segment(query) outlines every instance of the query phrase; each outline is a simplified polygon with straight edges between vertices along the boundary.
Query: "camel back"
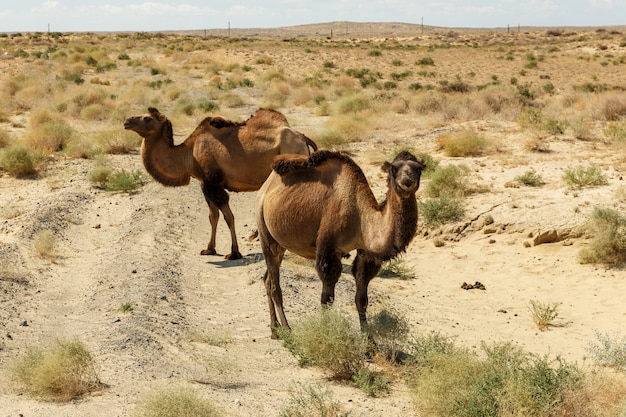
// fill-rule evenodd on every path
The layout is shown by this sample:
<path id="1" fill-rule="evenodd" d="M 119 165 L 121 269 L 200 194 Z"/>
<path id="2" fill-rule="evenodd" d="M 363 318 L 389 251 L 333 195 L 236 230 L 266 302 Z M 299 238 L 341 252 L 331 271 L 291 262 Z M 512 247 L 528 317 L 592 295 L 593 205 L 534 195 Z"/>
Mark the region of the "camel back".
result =
<path id="1" fill-rule="evenodd" d="M 350 170 L 357 181 L 367 184 L 367 180 L 361 168 L 348 156 L 339 152 L 335 152 L 326 150 L 320 150 L 307 157 L 279 156 L 275 158 L 272 168 L 276 173 L 282 176 L 294 172 L 318 168 L 327 161 L 334 160 L 339 162 Z"/>

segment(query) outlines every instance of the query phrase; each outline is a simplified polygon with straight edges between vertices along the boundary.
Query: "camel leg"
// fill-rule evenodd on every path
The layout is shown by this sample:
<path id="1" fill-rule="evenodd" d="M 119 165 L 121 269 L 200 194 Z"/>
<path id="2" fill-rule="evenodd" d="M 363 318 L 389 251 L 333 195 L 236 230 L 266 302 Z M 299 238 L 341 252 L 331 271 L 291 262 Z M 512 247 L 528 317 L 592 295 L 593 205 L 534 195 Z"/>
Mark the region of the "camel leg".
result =
<path id="1" fill-rule="evenodd" d="M 278 328 L 277 314 L 280 321 L 280 325 L 288 329 L 289 325 L 284 312 L 282 292 L 280 285 L 280 277 L 279 273 L 285 249 L 281 247 L 269 236 L 263 235 L 261 238 L 261 243 L 267 268 L 264 277 L 264 282 L 268 301 L 270 316 L 271 338 L 278 339 L 277 326 Z"/>
<path id="2" fill-rule="evenodd" d="M 201 251 L 201 255 L 216 255 L 216 234 L 217 226 L 219 219 L 219 208 L 214 204 L 212 202 L 207 200 L 209 208 L 209 219 L 211 226 L 211 231 L 210 240 L 208 244 L 207 249 Z"/>
<path id="3" fill-rule="evenodd" d="M 212 227 L 210 240 L 207 249 L 201 252 L 202 255 L 212 255 L 216 254 L 216 237 L 217 225 L 219 218 L 219 212 L 221 210 L 231 233 L 231 253 L 224 258 L 232 260 L 237 259 L 242 257 L 239 251 L 236 236 L 234 220 L 234 216 L 229 206 L 229 196 L 225 189 L 221 186 L 209 183 L 208 181 L 204 181 L 202 185 L 203 194 L 209 206 L 209 219 Z"/>
<path id="4" fill-rule="evenodd" d="M 220 207 L 220 209 L 224 216 L 224 219 L 228 226 L 231 234 L 231 253 L 225 256 L 226 259 L 233 260 L 243 258 L 239 251 L 236 234 L 234 216 L 228 203 L 226 204 Z"/>
<path id="5" fill-rule="evenodd" d="M 352 273 L 355 279 L 356 287 L 355 302 L 360 322 L 361 330 L 366 330 L 367 325 L 366 312 L 368 304 L 368 284 L 380 269 L 382 263 L 372 260 L 367 260 L 365 255 L 361 251 L 357 251 L 357 255 L 352 266 Z"/>
<path id="6" fill-rule="evenodd" d="M 316 269 L 323 285 L 321 297 L 321 301 L 322 305 L 332 304 L 334 298 L 335 286 L 338 281 L 342 271 L 341 256 L 334 248 L 332 245 L 326 245 L 318 243 L 318 247 L 316 257 Z"/>

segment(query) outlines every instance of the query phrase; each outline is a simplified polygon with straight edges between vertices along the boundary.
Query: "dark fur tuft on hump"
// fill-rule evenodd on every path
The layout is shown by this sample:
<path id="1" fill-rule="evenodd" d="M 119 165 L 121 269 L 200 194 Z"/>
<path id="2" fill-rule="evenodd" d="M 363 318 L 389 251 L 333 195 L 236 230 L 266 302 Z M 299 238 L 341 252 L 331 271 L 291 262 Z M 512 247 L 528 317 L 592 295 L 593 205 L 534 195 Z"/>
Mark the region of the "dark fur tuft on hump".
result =
<path id="1" fill-rule="evenodd" d="M 292 172 L 315 168 L 332 159 L 340 161 L 350 168 L 358 177 L 367 183 L 367 180 L 360 167 L 348 156 L 339 152 L 335 152 L 326 150 L 321 150 L 313 153 L 307 158 L 276 158 L 273 164 L 272 169 L 280 175 L 286 175 Z"/>

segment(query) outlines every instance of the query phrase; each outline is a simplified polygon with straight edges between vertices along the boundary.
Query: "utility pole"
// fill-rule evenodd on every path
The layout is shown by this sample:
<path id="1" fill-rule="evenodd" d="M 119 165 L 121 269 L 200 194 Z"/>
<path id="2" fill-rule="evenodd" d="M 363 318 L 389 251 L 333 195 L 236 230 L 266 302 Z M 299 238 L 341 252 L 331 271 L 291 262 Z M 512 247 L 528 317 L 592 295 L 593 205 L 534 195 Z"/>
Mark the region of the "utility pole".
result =
<path id="1" fill-rule="evenodd" d="M 421 33 L 423 36 L 424 32 L 424 29 L 423 16 L 421 19 Z"/>
<path id="2" fill-rule="evenodd" d="M 228 37 L 230 37 L 230 21 L 228 21 Z"/>

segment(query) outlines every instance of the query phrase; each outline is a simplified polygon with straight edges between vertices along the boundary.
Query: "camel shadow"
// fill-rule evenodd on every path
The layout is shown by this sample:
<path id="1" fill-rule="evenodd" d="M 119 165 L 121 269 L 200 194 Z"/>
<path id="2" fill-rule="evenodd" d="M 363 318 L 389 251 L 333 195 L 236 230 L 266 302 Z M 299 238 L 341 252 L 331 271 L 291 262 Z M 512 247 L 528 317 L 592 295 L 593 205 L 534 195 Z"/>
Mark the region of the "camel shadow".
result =
<path id="1" fill-rule="evenodd" d="M 222 256 L 221 260 L 211 260 L 206 263 L 214 266 L 218 268 L 228 268 L 244 266 L 258 263 L 263 261 L 264 257 L 262 253 L 251 253 L 244 256 L 240 259 L 234 260 L 230 260 L 224 259 L 222 254 L 218 256 Z"/>

